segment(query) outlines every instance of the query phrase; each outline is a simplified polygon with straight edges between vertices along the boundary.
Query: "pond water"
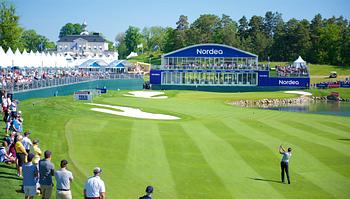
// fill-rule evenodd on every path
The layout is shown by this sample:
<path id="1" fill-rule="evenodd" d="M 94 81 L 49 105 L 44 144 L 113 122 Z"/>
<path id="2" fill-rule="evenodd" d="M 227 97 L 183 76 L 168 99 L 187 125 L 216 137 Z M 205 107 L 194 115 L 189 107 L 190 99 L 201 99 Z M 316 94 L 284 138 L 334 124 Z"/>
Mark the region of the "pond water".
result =
<path id="1" fill-rule="evenodd" d="M 333 115 L 342 116 L 346 116 L 350 117 L 350 102 L 312 102 L 312 103 L 300 105 L 288 105 L 272 107 L 263 108 L 263 109 L 276 110 L 282 111 L 297 112 L 301 112 L 319 114 Z"/>

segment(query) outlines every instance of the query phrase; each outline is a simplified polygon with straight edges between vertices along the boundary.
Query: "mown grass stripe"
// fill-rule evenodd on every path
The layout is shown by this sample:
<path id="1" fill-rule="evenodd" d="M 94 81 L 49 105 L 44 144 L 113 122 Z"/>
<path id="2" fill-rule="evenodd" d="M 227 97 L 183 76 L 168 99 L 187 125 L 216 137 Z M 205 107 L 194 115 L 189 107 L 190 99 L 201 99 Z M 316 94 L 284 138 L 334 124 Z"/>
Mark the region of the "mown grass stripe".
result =
<path id="1" fill-rule="evenodd" d="M 279 126 L 282 129 L 291 129 L 288 131 L 284 131 L 290 135 L 296 136 L 305 140 L 317 140 L 317 143 L 326 147 L 333 149 L 346 156 L 350 157 L 350 152 L 349 154 L 350 147 L 342 143 L 339 143 L 331 139 L 329 139 L 322 137 L 322 136 L 311 133 L 305 130 L 300 129 L 294 126 L 294 121 L 282 122 L 284 121 L 280 122 L 275 120 L 276 121 L 271 121 L 270 120 L 271 124 L 275 124 L 275 126 Z"/>
<path id="2" fill-rule="evenodd" d="M 214 172 L 203 157 L 197 146 L 185 132 L 181 125 L 177 123 L 176 124 L 162 123 L 159 127 L 167 156 L 169 161 L 170 167 L 176 186 L 177 194 L 187 198 L 231 198 L 230 192 L 226 188 L 221 180 Z"/>
<path id="3" fill-rule="evenodd" d="M 300 146 L 298 140 L 293 139 L 294 135 L 290 135 L 283 127 L 279 128 L 277 133 L 276 131 L 272 136 L 270 131 L 263 131 L 264 133 L 257 131 L 256 128 L 260 129 L 263 124 L 253 125 L 253 121 L 248 125 L 239 121 L 234 120 L 229 123 L 224 123 L 231 127 L 240 126 L 245 132 L 242 133 L 242 135 L 251 136 L 251 139 L 255 139 L 260 142 L 277 151 L 278 145 L 283 142 L 291 146 L 294 150 L 294 154 L 291 161 L 291 173 L 293 170 L 322 189 L 323 191 L 328 193 L 337 198 L 344 198 L 350 194 L 350 190 L 346 188 L 350 186 L 350 179 L 343 176 L 338 173 L 321 162 L 311 154 L 305 150 L 306 149 Z M 269 128 L 273 128 L 273 126 L 278 126 L 280 124 L 271 124 L 271 121 L 266 121 L 265 126 Z M 333 182 L 337 184 L 333 187 L 329 187 L 329 182 Z M 297 184 L 299 179 L 295 179 Z M 288 143 L 284 140 L 288 140 Z M 316 142 L 318 140 L 313 140 Z M 290 138 L 292 139 L 285 139 Z"/>
<path id="4" fill-rule="evenodd" d="M 343 156 L 344 155 L 332 149 L 319 144 L 318 144 L 317 140 L 306 140 L 296 136 L 286 133 L 282 133 L 289 130 L 282 129 L 284 130 L 281 134 L 281 130 L 275 126 L 268 125 L 271 123 L 266 123 L 259 121 L 240 120 L 240 121 L 249 126 L 253 128 L 258 125 L 260 130 L 261 131 L 272 136 L 277 137 L 285 141 L 296 143 L 306 151 L 333 170 L 339 174 L 345 177 L 350 178 L 350 172 L 348 172 L 348 166 L 350 163 L 350 159 Z M 330 162 L 339 162 L 336 164 L 330 164 Z"/>
<path id="5" fill-rule="evenodd" d="M 350 138 L 350 119 L 349 121 L 345 123 L 348 123 L 348 126 L 333 122 L 329 121 L 321 121 L 323 122 L 318 121 L 317 125 L 319 125 L 324 128 L 329 129 L 331 131 L 339 132 L 339 135 L 341 132 L 341 135 L 346 137 Z"/>
<path id="6" fill-rule="evenodd" d="M 156 187 L 158 191 L 155 195 L 161 198 L 178 198 L 175 189 L 175 184 L 173 179 L 164 147 L 157 124 L 156 123 L 143 120 L 138 120 L 133 123 L 131 138 L 128 153 L 128 157 L 126 167 L 124 174 L 125 183 L 134 187 L 134 194 L 139 193 L 139 190 L 144 190 L 145 186 L 150 184 Z M 133 195 L 130 192 L 125 195 Z"/>
<path id="7" fill-rule="evenodd" d="M 325 127 L 315 124 L 311 122 L 304 123 L 300 121 L 294 121 L 292 122 L 288 121 L 289 124 L 293 126 L 293 128 L 300 129 L 298 130 L 303 131 L 306 133 L 316 135 L 327 139 L 334 140 L 341 138 L 346 138 L 346 134 L 345 136 L 344 133 L 339 133 L 338 131 L 330 130 L 327 131 Z M 280 122 L 287 123 L 287 121 L 285 120 L 283 120 Z"/>
<path id="8" fill-rule="evenodd" d="M 267 183 L 261 183 L 252 184 L 249 186 L 241 186 L 241 183 L 246 184 L 252 180 L 247 177 L 254 176 L 260 177 L 251 167 L 251 166 L 244 161 L 237 151 L 232 148 L 230 144 L 218 137 L 199 122 L 188 122 L 182 124 L 186 132 L 201 151 L 208 164 L 221 179 L 224 183 L 226 187 L 231 193 L 232 197 L 237 198 L 248 198 L 256 196 L 256 190 L 264 190 L 264 193 L 260 192 L 259 195 L 260 198 L 285 198 Z"/>
<path id="9" fill-rule="evenodd" d="M 266 183 L 272 186 L 272 187 L 286 198 L 295 198 L 295 196 L 289 193 L 290 185 L 281 184 L 280 173 L 280 157 L 276 157 L 276 151 L 257 141 L 246 136 L 242 135 L 238 132 L 237 128 L 232 128 L 220 121 L 213 121 L 205 124 L 209 129 L 222 139 L 227 141 L 233 148 L 237 150 L 242 158 L 258 173 L 261 178 L 254 176 L 248 177 L 253 181 L 250 183 Z M 306 179 L 301 175 L 297 174 L 299 173 L 292 172 L 292 189 L 295 189 L 293 194 L 298 195 L 305 195 L 304 191 L 305 187 L 316 192 L 312 194 L 312 197 L 325 196 L 330 197 L 332 196 L 322 190 L 322 189 Z M 298 183 L 293 182 L 294 179 L 298 179 Z M 261 164 L 264 162 L 271 163 L 269 164 Z M 304 189 L 296 189 L 294 187 L 302 188 Z"/>

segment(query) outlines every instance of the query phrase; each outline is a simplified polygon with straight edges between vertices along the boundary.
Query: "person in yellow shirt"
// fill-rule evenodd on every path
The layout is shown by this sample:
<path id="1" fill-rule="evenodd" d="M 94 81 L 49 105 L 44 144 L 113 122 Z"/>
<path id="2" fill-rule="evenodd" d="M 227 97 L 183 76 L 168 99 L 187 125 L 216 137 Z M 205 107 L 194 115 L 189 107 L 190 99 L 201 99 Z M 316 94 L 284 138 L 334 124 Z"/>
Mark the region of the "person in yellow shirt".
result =
<path id="1" fill-rule="evenodd" d="M 38 165 L 38 163 L 41 158 L 42 152 L 40 148 L 39 147 L 39 140 L 33 140 L 33 147 L 34 155 L 35 155 L 33 160 L 33 164 L 36 165 Z"/>
<path id="2" fill-rule="evenodd" d="M 17 138 L 15 145 L 16 154 L 17 160 L 17 165 L 16 163 L 17 168 L 18 176 L 22 177 L 22 166 L 25 162 L 26 156 L 28 155 L 22 143 L 23 136 L 22 135 L 18 135 Z"/>

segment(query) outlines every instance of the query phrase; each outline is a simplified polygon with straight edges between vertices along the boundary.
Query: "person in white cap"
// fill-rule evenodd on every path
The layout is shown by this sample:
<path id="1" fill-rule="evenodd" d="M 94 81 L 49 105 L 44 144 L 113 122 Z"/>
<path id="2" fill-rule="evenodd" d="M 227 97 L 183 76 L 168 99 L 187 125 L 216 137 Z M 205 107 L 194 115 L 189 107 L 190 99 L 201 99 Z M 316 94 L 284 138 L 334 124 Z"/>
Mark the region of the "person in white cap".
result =
<path id="1" fill-rule="evenodd" d="M 105 199 L 105 185 L 103 181 L 100 177 L 101 172 L 102 174 L 102 169 L 98 167 L 97 167 L 93 169 L 94 176 L 90 177 L 85 184 L 84 189 L 84 198 L 87 199 Z"/>

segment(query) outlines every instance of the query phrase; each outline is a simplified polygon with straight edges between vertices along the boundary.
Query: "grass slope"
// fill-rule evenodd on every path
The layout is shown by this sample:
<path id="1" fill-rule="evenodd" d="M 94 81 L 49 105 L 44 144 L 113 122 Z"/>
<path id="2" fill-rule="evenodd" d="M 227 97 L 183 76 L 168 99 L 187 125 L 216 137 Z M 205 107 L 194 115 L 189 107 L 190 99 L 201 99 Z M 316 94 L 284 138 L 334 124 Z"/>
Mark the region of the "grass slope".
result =
<path id="1" fill-rule="evenodd" d="M 350 148 L 350 117 L 342 117 L 250 109 L 246 109 L 225 104 L 224 102 L 241 99 L 282 98 L 290 96 L 281 92 L 251 93 L 216 93 L 181 91 L 167 91 L 166 94 L 171 98 L 164 100 L 141 99 L 122 96 L 125 91 L 110 93 L 94 99 L 94 102 L 135 107 L 139 107 L 146 111 L 176 115 L 183 119 L 176 121 L 163 121 L 134 119 L 89 111 L 91 107 L 79 102 L 74 102 L 70 96 L 44 99 L 36 99 L 24 101 L 20 105 L 25 115 L 25 129 L 31 129 L 33 138 L 41 139 L 42 149 L 51 149 L 53 153 L 53 161 L 57 168 L 62 158 L 67 158 L 70 163 L 68 168 L 73 171 L 75 178 L 73 185 L 73 198 L 81 197 L 83 183 L 96 165 L 101 166 L 104 170 L 102 177 L 106 184 L 108 198 L 136 198 L 142 194 L 146 185 L 151 184 L 155 187 L 154 198 L 348 198 L 350 191 L 350 160 L 348 152 Z M 294 152 L 290 164 L 292 185 L 281 184 L 279 166 L 280 156 L 277 151 L 280 144 L 293 147 Z M 1 177 L 13 175 L 16 170 L 0 167 L 0 171 L 8 173 L 0 176 L 2 184 L 0 191 L 0 198 L 19 198 L 15 190 L 18 180 Z"/>

